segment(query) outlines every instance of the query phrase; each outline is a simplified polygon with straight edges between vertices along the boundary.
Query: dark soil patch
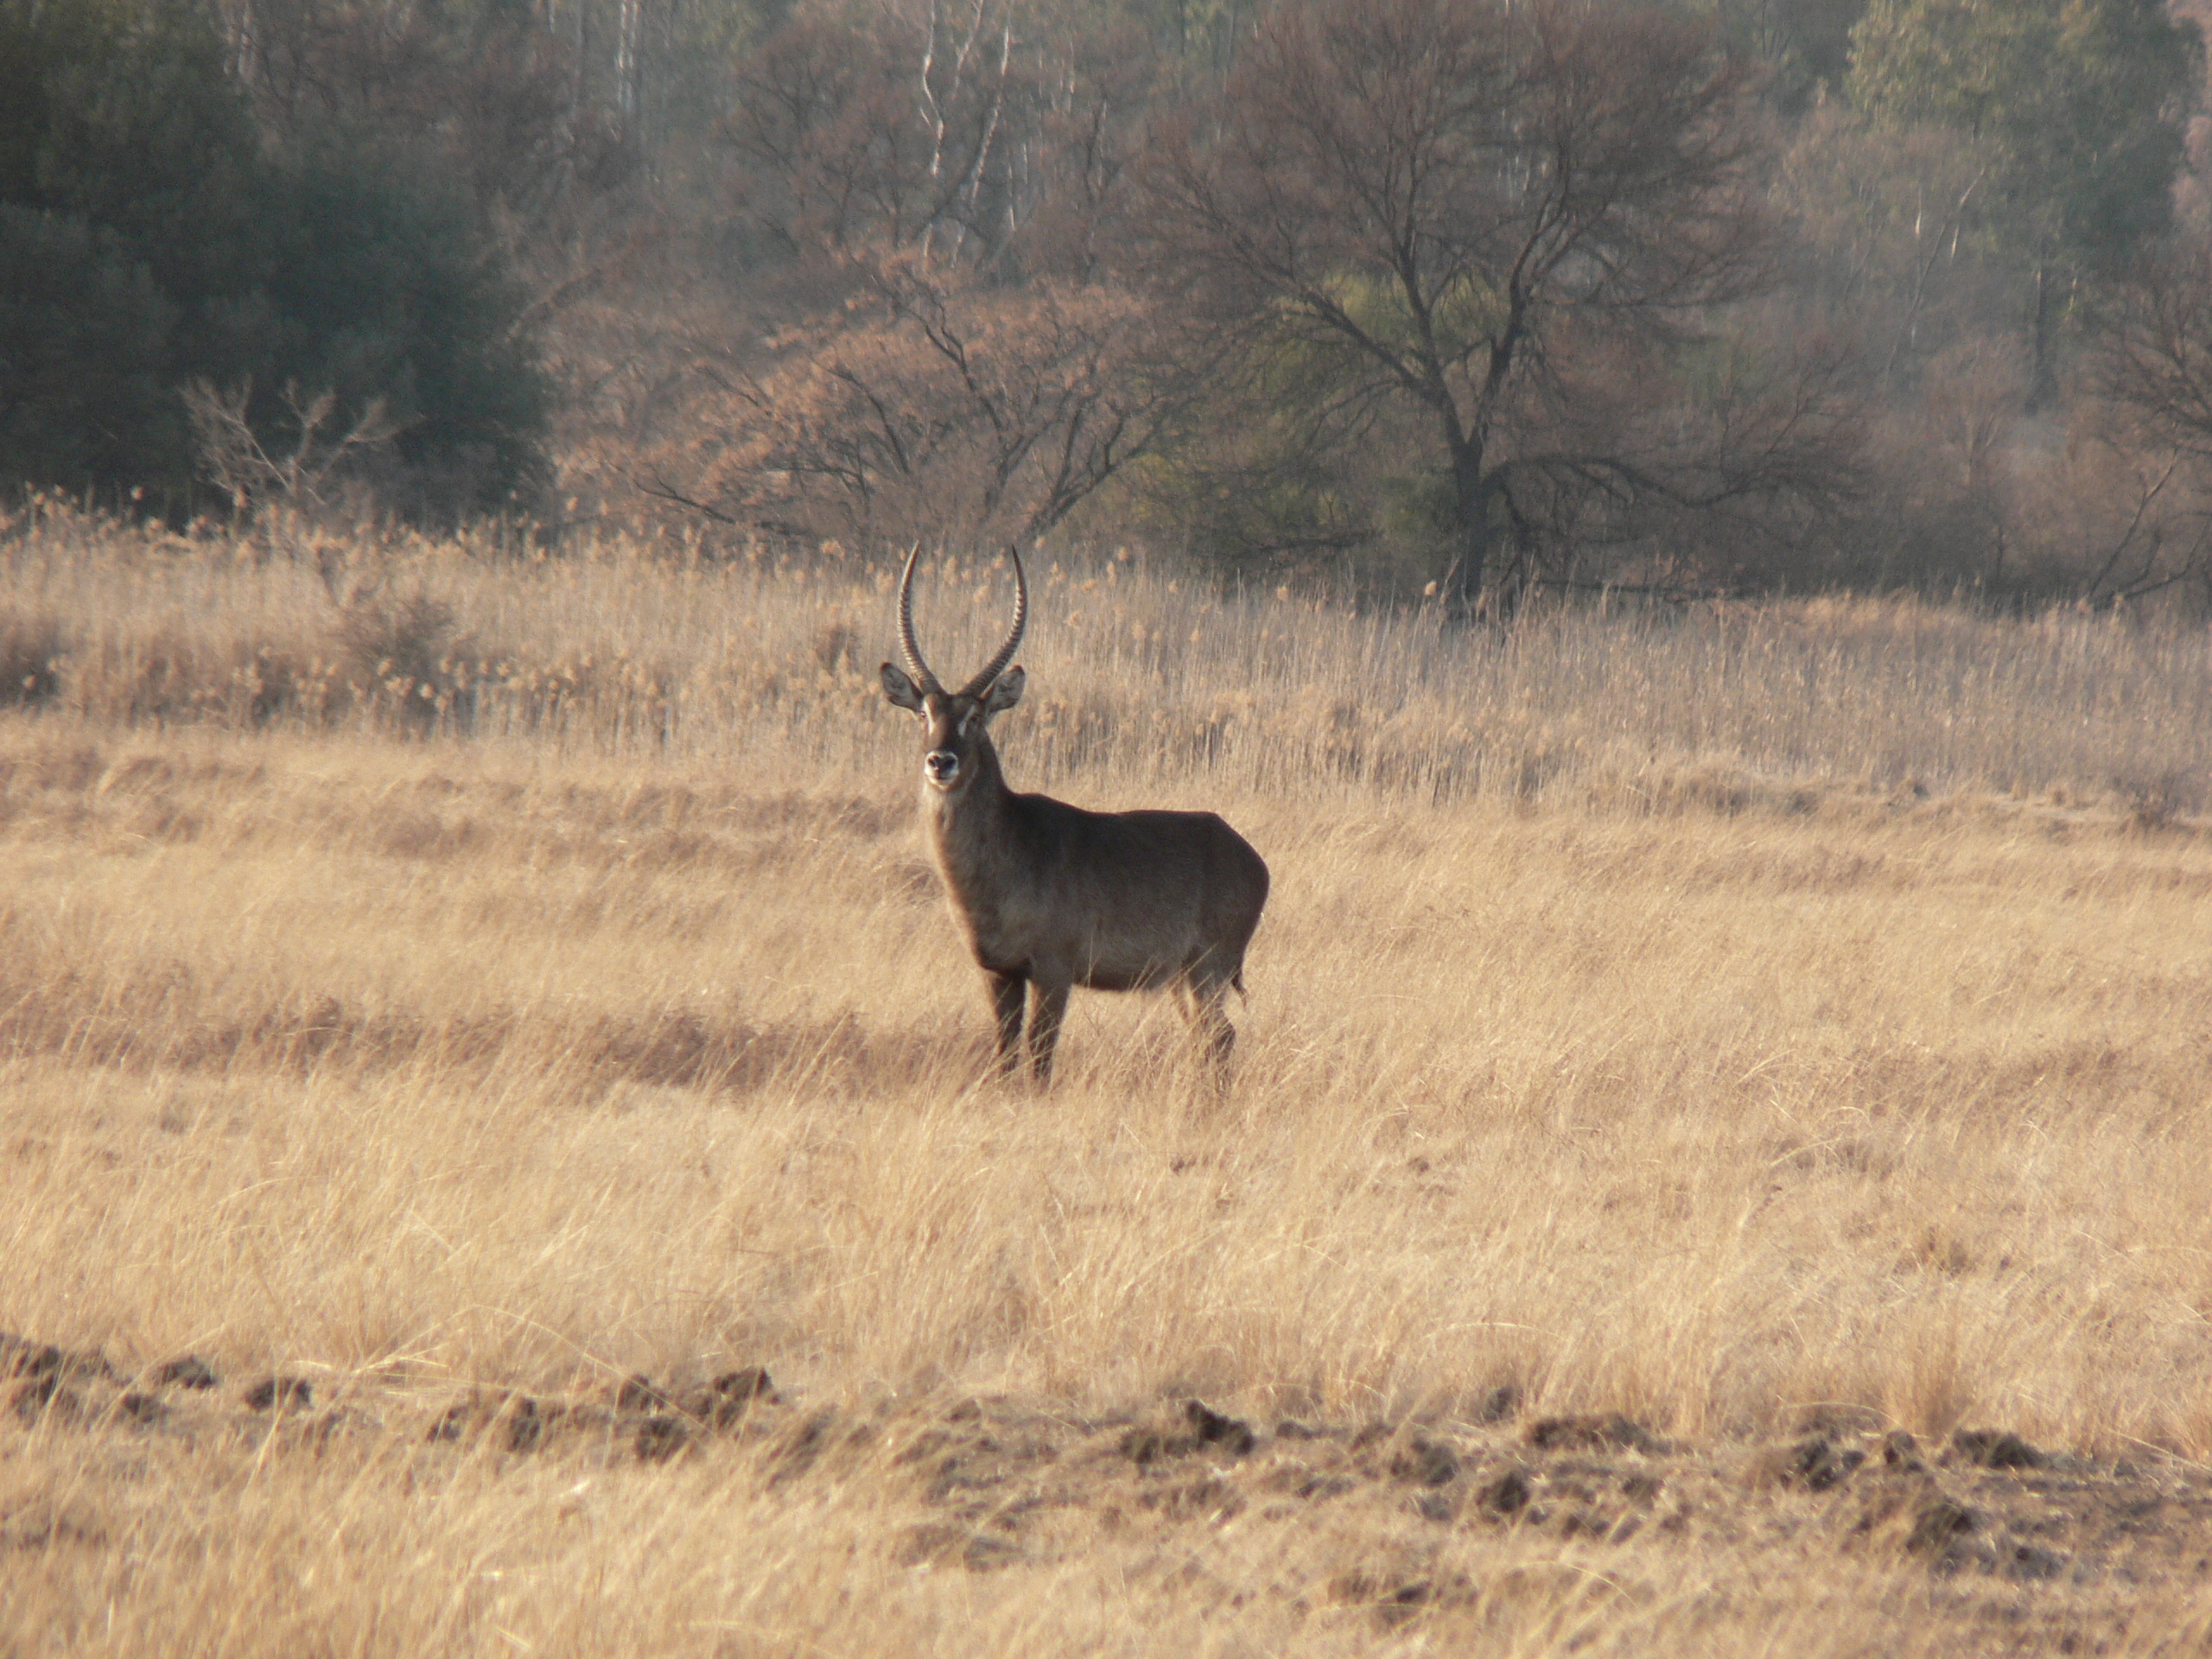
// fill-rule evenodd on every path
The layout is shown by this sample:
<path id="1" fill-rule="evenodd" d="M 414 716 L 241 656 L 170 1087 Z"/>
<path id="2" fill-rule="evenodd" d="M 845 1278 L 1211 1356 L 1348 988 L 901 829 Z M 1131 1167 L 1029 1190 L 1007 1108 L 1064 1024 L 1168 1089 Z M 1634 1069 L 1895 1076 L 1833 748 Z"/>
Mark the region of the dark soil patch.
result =
<path id="1" fill-rule="evenodd" d="M 74 1390 L 64 1386 L 58 1374 L 50 1373 L 35 1376 L 17 1388 L 12 1401 L 16 1417 L 28 1427 L 51 1421 L 73 1424 L 85 1415 L 82 1397 Z"/>
<path id="2" fill-rule="evenodd" d="M 554 1400 L 509 1390 L 476 1389 L 447 1406 L 424 1435 L 431 1443 L 465 1444 L 489 1436 L 510 1454 L 556 1454 L 580 1446 L 603 1456 L 617 1446 L 641 1462 L 665 1462 L 707 1436 L 747 1436 L 773 1423 L 781 1398 L 765 1368 L 750 1367 L 724 1373 L 703 1386 L 689 1388 L 634 1373 L 613 1389 L 612 1398 Z"/>
<path id="3" fill-rule="evenodd" d="M 755 1407 L 777 1405 L 781 1400 L 766 1370 L 758 1366 L 731 1371 L 716 1377 L 696 1404 L 696 1414 L 715 1430 L 726 1430 L 739 1425 Z"/>
<path id="4" fill-rule="evenodd" d="M 1450 1484 L 1459 1473 L 1459 1459 L 1448 1446 L 1415 1435 L 1408 1441 L 1405 1448 L 1390 1460 L 1389 1471 L 1393 1478 L 1429 1487 L 1439 1487 Z"/>
<path id="5" fill-rule="evenodd" d="M 168 1408 L 156 1396 L 131 1390 L 122 1395 L 118 1402 L 118 1409 L 122 1415 L 137 1423 L 149 1427 L 159 1425 L 168 1416 Z"/>
<path id="6" fill-rule="evenodd" d="M 2040 1469 L 2046 1464 L 2045 1456 L 2015 1433 L 1991 1429 L 1961 1430 L 1954 1434 L 1950 1447 L 1957 1457 L 1974 1465 L 1993 1469 Z"/>
<path id="7" fill-rule="evenodd" d="M 72 1351 L 0 1331 L 0 1380 L 17 1376 L 76 1382 L 119 1382 L 124 1379 L 99 1351 Z"/>
<path id="8" fill-rule="evenodd" d="M 1237 1457 L 1249 1454 L 1256 1446 L 1256 1436 L 1249 1423 L 1211 1409 L 1195 1398 L 1185 1402 L 1185 1416 L 1200 1444 L 1217 1446 Z"/>
<path id="9" fill-rule="evenodd" d="M 672 1414 L 658 1414 L 648 1417 L 638 1426 L 633 1442 L 634 1453 L 640 1462 L 666 1462 L 683 1450 L 690 1439 L 690 1430 L 684 1420 Z"/>
<path id="10" fill-rule="evenodd" d="M 1825 1491 L 1846 1481 L 1866 1459 L 1866 1452 L 1858 1446 L 1842 1446 L 1825 1435 L 1815 1435 L 1790 1448 L 1783 1471 L 1784 1477 L 1814 1491 Z"/>
<path id="11" fill-rule="evenodd" d="M 219 1386 L 220 1378 L 212 1367 L 199 1357 L 188 1354 L 171 1360 L 158 1367 L 151 1375 L 149 1380 L 155 1386 L 171 1386 L 189 1389 L 210 1389 Z"/>
<path id="12" fill-rule="evenodd" d="M 1982 1517 L 1974 1510 L 1947 1497 L 1937 1497 L 1919 1509 L 1903 1543 L 1906 1552 L 1929 1557 L 1940 1567 L 1955 1567 L 1960 1561 L 1959 1544 L 1982 1529 Z"/>
<path id="13" fill-rule="evenodd" d="M 1481 1509 L 1503 1519 L 1517 1516 L 1528 1508 L 1533 1495 L 1532 1484 L 1523 1471 L 1510 1470 L 1484 1488 L 1479 1496 Z"/>
<path id="14" fill-rule="evenodd" d="M 618 1390 L 616 1406 L 619 1410 L 666 1410 L 672 1407 L 673 1402 L 658 1389 L 645 1375 L 637 1374 L 626 1380 Z"/>
<path id="15" fill-rule="evenodd" d="M 1632 1450 L 1649 1455 L 1664 1455 L 1671 1447 L 1625 1415 L 1555 1417 L 1540 1420 L 1531 1426 L 1528 1434 L 1529 1444 L 1545 1450 L 1594 1449 Z"/>
<path id="16" fill-rule="evenodd" d="M 313 1393 L 311 1385 L 306 1379 L 286 1376 L 271 1376 L 253 1387 L 244 1395 L 244 1402 L 251 1411 L 263 1412 L 279 1407 L 304 1410 L 312 1405 Z"/>

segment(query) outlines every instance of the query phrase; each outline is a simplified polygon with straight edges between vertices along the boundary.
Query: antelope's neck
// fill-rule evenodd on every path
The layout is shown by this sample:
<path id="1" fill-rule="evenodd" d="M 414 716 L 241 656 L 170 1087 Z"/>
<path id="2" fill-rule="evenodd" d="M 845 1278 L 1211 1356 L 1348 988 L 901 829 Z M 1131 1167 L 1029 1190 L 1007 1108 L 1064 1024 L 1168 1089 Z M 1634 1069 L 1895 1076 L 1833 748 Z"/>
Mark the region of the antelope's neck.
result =
<path id="1" fill-rule="evenodd" d="M 973 910 L 988 889 L 990 868 L 997 862 L 1003 839 L 1002 825 L 1008 794 L 995 752 L 985 745 L 978 748 L 976 773 L 959 791 L 949 793 L 922 785 L 922 812 L 932 850 L 954 902 L 963 910 Z"/>

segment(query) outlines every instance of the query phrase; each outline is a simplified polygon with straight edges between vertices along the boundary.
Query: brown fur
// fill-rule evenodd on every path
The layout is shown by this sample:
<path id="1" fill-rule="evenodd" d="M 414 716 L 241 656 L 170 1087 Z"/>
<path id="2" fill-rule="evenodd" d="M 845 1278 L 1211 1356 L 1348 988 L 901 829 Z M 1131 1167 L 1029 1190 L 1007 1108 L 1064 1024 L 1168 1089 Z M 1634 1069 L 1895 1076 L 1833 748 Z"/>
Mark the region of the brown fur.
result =
<path id="1" fill-rule="evenodd" d="M 1258 853 L 1216 814 L 1155 810 L 1100 813 L 1007 788 L 988 728 L 988 718 L 1019 701 L 1025 677 L 1017 666 L 976 696 L 920 686 L 889 663 L 881 670 L 888 700 L 922 716 L 925 730 L 922 816 L 955 918 L 987 978 L 997 1020 L 997 1063 L 1005 1073 L 1019 1066 L 1025 989 L 1029 995 L 1028 1050 L 1036 1080 L 1049 1083 L 1058 1032 L 1072 986 L 1111 991 L 1171 988 L 1211 1060 L 1217 1082 L 1224 1081 L 1235 1035 L 1224 1007 L 1230 987 L 1241 990 L 1243 958 L 1268 893 L 1269 872 Z M 933 780 L 931 767 L 949 754 L 957 765 L 947 784 Z"/>

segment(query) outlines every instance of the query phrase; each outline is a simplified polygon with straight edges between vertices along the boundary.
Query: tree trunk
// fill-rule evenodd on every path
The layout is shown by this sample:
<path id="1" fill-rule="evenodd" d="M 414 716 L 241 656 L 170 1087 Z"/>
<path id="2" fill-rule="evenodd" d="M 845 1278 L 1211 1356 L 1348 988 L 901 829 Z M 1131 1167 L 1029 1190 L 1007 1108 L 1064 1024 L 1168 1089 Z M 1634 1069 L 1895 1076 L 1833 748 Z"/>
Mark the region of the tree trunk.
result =
<path id="1" fill-rule="evenodd" d="M 2055 397 L 2057 388 L 2051 359 L 2050 339 L 2050 261 L 2046 256 L 2037 256 L 2034 278 L 2034 302 L 2031 322 L 2031 367 L 2026 408 L 2027 414 L 2036 415 Z"/>
<path id="2" fill-rule="evenodd" d="M 1446 437 L 1451 456 L 1454 499 L 1451 563 L 1444 583 L 1446 613 L 1457 621 L 1471 621 L 1481 613 L 1492 536 L 1489 518 L 1489 492 L 1485 486 L 1481 445 L 1448 429 Z"/>

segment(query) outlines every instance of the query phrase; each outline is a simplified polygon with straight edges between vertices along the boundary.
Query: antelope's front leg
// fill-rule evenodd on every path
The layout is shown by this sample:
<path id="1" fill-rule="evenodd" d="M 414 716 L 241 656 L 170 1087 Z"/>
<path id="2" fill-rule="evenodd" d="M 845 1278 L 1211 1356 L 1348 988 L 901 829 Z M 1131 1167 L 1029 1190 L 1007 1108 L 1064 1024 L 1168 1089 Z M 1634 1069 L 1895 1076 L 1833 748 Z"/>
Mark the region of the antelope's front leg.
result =
<path id="1" fill-rule="evenodd" d="M 986 977 L 993 1002 L 996 1026 L 995 1068 L 1001 1077 L 1011 1077 L 1018 1071 L 1027 980 L 1020 975 L 998 973 L 986 969 Z"/>
<path id="2" fill-rule="evenodd" d="M 1055 1047 L 1070 995 L 1068 985 L 1049 985 L 1041 981 L 1035 983 L 1034 1005 L 1031 1016 L 1029 1040 L 1033 1075 L 1039 1088 L 1050 1085 Z"/>

